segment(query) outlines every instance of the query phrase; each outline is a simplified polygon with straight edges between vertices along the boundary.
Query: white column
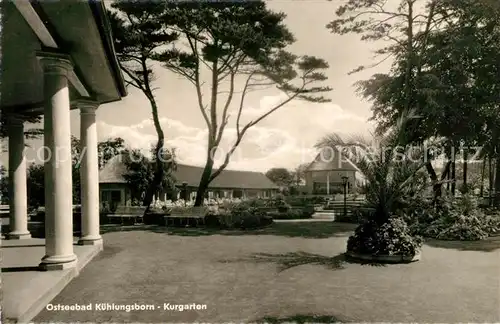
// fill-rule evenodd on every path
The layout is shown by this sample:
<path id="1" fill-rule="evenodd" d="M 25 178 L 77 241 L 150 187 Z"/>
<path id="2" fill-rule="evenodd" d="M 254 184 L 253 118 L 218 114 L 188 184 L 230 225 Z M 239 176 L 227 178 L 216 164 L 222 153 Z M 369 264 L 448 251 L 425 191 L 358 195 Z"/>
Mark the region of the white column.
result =
<path id="1" fill-rule="evenodd" d="M 328 171 L 327 174 L 326 178 L 327 184 L 327 188 L 326 186 L 327 191 L 327 195 L 331 194 L 330 193 L 330 175 Z"/>
<path id="2" fill-rule="evenodd" d="M 99 181 L 98 158 L 98 141 L 96 119 L 96 110 L 99 104 L 89 101 L 80 101 L 76 103 L 80 110 L 80 133 L 81 149 L 82 155 L 80 169 L 81 195 L 82 214 L 81 219 L 81 237 L 78 243 L 81 245 L 97 245 L 102 244 L 102 239 L 100 235 L 99 210 Z"/>
<path id="3" fill-rule="evenodd" d="M 10 231 L 7 235 L 7 239 L 23 239 L 32 238 L 28 230 L 27 197 L 27 178 L 26 159 L 24 153 L 24 148 L 25 144 L 24 137 L 24 125 L 22 120 L 9 120 L 8 125 L 9 155 L 9 187 Z"/>
<path id="4" fill-rule="evenodd" d="M 46 254 L 42 259 L 40 266 L 43 270 L 60 270 L 75 267 L 77 258 L 73 250 L 72 190 L 72 170 L 70 130 L 70 103 L 67 74 L 73 69 L 70 60 L 65 56 L 48 54 L 39 57 L 44 73 L 44 95 L 45 99 L 44 116 L 44 130 L 45 158 L 45 222 Z"/>

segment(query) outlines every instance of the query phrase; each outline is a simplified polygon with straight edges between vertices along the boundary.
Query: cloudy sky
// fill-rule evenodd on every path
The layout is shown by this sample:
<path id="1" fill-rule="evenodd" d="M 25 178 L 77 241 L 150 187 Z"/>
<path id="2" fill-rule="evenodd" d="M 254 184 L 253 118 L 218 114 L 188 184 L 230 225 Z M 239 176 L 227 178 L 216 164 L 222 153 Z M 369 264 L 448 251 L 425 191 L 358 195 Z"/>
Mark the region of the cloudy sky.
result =
<path id="1" fill-rule="evenodd" d="M 326 95 L 333 101 L 325 104 L 316 104 L 299 101 L 293 101 L 250 130 L 243 141 L 228 168 L 235 169 L 265 171 L 273 167 L 284 167 L 292 169 L 301 163 L 308 162 L 316 155 L 313 147 L 316 141 L 328 132 L 351 133 L 367 133 L 372 127 L 367 121 L 370 115 L 370 104 L 356 95 L 354 84 L 357 80 L 368 78 L 371 74 L 388 70 L 387 64 L 368 71 L 350 76 L 346 74 L 357 66 L 373 62 L 373 44 L 360 41 L 357 35 L 338 36 L 330 33 L 324 26 L 335 17 L 334 12 L 340 2 L 319 0 L 305 1 L 274 0 L 269 2 L 270 9 L 287 13 L 286 23 L 297 38 L 297 42 L 289 49 L 297 55 L 305 54 L 321 57 L 328 61 L 330 68 L 326 73 L 329 79 L 326 84 L 334 90 Z M 206 126 L 198 107 L 193 85 L 159 66 L 154 66 L 156 94 L 160 115 L 168 146 L 177 148 L 179 162 L 194 165 L 202 165 L 206 155 Z M 130 88 L 128 96 L 119 102 L 107 104 L 100 107 L 97 112 L 99 139 L 103 140 L 110 137 L 123 137 L 132 148 L 148 148 L 155 140 L 155 133 L 152 124 L 149 102 L 140 91 Z M 253 92 L 246 102 L 243 120 L 249 121 L 267 110 L 284 97 L 279 91 L 270 89 L 263 92 Z M 234 120 L 232 118 L 225 133 L 222 151 L 234 141 Z M 79 137 L 79 111 L 71 111 L 72 133 Z M 29 158 L 35 157 L 33 151 L 40 147 L 41 141 L 31 142 L 32 151 L 27 153 Z"/>

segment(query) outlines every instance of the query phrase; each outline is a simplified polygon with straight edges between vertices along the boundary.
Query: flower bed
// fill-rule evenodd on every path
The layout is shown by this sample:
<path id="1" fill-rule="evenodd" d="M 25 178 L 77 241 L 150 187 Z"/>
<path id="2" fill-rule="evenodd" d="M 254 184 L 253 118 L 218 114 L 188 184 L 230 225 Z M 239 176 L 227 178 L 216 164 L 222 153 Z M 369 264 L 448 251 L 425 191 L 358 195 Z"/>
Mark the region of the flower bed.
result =
<path id="1" fill-rule="evenodd" d="M 205 218 L 205 224 L 210 227 L 214 227 L 222 229 L 253 229 L 265 227 L 273 223 L 273 219 L 264 213 L 258 208 L 249 206 L 242 203 L 233 206 L 229 209 L 221 209 L 217 211 L 211 211 Z"/>
<path id="2" fill-rule="evenodd" d="M 443 240 L 450 240 L 471 241 L 484 239 L 499 232 L 500 228 L 500 211 L 492 209 L 483 209 L 478 207 L 478 199 L 470 195 L 464 195 L 461 197 L 443 197 L 435 207 L 430 201 L 421 202 L 416 208 L 407 212 L 406 218 L 413 233 L 432 238 Z"/>
<path id="3" fill-rule="evenodd" d="M 362 224 L 357 227 L 354 234 L 349 237 L 347 245 L 347 253 L 354 257 L 381 261 L 383 260 L 397 262 L 406 262 L 419 259 L 423 240 L 417 236 L 412 236 L 410 230 L 405 222 L 400 218 L 391 218 L 385 223 L 380 225 L 373 221 L 369 221 Z"/>

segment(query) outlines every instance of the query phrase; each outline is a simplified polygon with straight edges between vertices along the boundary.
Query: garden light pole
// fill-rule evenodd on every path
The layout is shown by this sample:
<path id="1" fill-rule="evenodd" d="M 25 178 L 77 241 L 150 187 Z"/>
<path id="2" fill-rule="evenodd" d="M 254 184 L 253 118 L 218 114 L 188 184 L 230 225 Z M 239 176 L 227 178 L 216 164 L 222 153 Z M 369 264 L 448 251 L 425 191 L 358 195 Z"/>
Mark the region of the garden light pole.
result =
<path id="1" fill-rule="evenodd" d="M 184 181 L 182 184 L 184 200 L 184 205 L 187 206 L 187 201 L 188 197 L 187 190 L 187 182 Z"/>
<path id="2" fill-rule="evenodd" d="M 348 177 L 346 176 L 342 176 L 342 181 L 344 192 L 344 217 L 347 217 L 346 198 L 347 196 L 347 191 Z"/>

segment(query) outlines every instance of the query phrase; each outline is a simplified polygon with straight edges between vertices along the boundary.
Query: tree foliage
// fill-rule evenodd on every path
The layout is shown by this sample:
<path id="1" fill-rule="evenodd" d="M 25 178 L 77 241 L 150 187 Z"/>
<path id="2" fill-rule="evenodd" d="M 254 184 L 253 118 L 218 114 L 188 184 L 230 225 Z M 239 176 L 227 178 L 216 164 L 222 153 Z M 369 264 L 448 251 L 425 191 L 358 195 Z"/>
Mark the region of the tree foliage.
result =
<path id="1" fill-rule="evenodd" d="M 131 193 L 131 197 L 134 203 L 143 201 L 145 194 L 153 182 L 158 159 L 154 158 L 155 154 L 150 157 L 146 156 L 139 150 L 134 150 L 126 149 L 121 156 L 127 171 L 123 176 L 127 182 Z M 164 168 L 162 181 L 155 188 L 154 194 L 161 192 L 171 192 L 175 191 L 175 178 L 173 173 L 176 168 L 175 155 L 171 152 L 165 151 L 161 157 L 163 161 L 159 161 Z M 154 152 L 155 148 L 153 147 L 152 151 Z"/>
<path id="2" fill-rule="evenodd" d="M 268 178 L 277 185 L 283 187 L 288 187 L 292 185 L 294 180 L 293 175 L 290 171 L 285 168 L 273 168 L 269 170 L 265 174 L 267 178 Z"/>
<path id="3" fill-rule="evenodd" d="M 7 172 L 6 168 L 2 165 L 0 165 L 0 204 L 8 204 L 9 202 L 9 188 Z"/>
<path id="4" fill-rule="evenodd" d="M 122 153 L 125 149 L 125 142 L 123 138 L 118 137 L 114 138 L 110 138 L 104 141 L 98 143 L 98 149 L 99 169 L 102 169 L 107 163 L 110 159 L 117 155 Z"/>
<path id="5" fill-rule="evenodd" d="M 121 69 L 127 77 L 127 84 L 142 91 L 150 103 L 154 127 L 157 134 L 157 142 L 155 148 L 155 155 L 160 157 L 165 143 L 164 134 L 160 122 L 157 103 L 154 94 L 155 88 L 153 88 L 154 74 L 150 64 L 160 48 L 168 45 L 177 39 L 177 34 L 168 32 L 159 18 L 165 8 L 165 3 L 160 1 L 118 0 L 113 2 L 110 14 L 115 46 Z M 161 183 L 164 176 L 163 172 L 165 168 L 161 163 L 157 163 L 154 178 L 146 192 L 144 204 L 147 208 L 146 213 L 151 203 L 156 188 Z"/>
<path id="6" fill-rule="evenodd" d="M 41 116 L 37 115 L 29 114 L 16 114 L 10 113 L 6 111 L 2 111 L 0 114 L 0 139 L 8 138 L 8 127 L 9 119 L 20 119 L 26 123 L 37 124 L 41 123 Z M 25 135 L 26 139 L 33 139 L 37 138 L 43 134 L 43 128 L 36 128 L 34 127 L 29 129 L 25 130 Z"/>
<path id="7" fill-rule="evenodd" d="M 45 205 L 45 198 L 44 165 L 42 164 L 38 164 L 34 163 L 28 166 L 28 170 L 27 183 L 28 205 L 32 208 L 37 208 Z M 73 195 L 76 191 L 78 193 L 80 189 L 76 190 L 73 186 Z"/>
<path id="8" fill-rule="evenodd" d="M 328 64 L 322 59 L 306 55 L 299 57 L 287 51 L 286 47 L 296 41 L 284 23 L 285 14 L 273 12 L 267 8 L 264 1 L 232 2 L 201 2 L 168 2 L 162 18 L 166 29 L 178 33 L 180 40 L 185 41 L 186 46 L 182 47 L 169 48 L 156 57 L 165 67 L 182 76 L 193 84 L 198 101 L 198 105 L 208 130 L 208 144 L 206 165 L 199 186 L 195 205 L 201 204 L 208 185 L 224 170 L 229 163 L 232 155 L 249 129 L 260 122 L 292 100 L 299 99 L 315 102 L 328 102 L 321 94 L 331 89 L 317 84 L 328 79 L 321 71 L 328 68 Z M 269 87 L 274 87 L 286 94 L 286 98 L 260 116 L 246 123 L 242 123 L 241 118 L 247 93 Z M 232 119 L 235 123 L 236 135 L 232 146 L 225 154 L 222 165 L 214 171 L 213 155 L 218 149 L 227 125 Z M 204 90 L 203 71 L 208 71 L 210 83 L 208 97 Z M 241 89 L 237 86 L 241 78 L 243 82 Z M 240 102 L 234 102 L 238 93 Z"/>
<path id="9" fill-rule="evenodd" d="M 300 186 L 306 179 L 306 171 L 310 164 L 311 163 L 302 163 L 294 169 L 292 173 L 293 183 L 294 186 Z"/>
<path id="10" fill-rule="evenodd" d="M 498 74 L 500 61 L 499 50 L 499 20 L 500 7 L 497 2 L 485 0 L 452 0 L 434 1 L 401 0 L 398 8 L 387 9 L 385 1 L 371 0 L 350 0 L 336 12 L 341 17 L 328 26 L 334 32 L 342 34 L 349 33 L 358 33 L 366 40 L 388 40 L 385 46 L 376 53 L 390 59 L 394 62 L 389 73 L 373 75 L 371 79 L 358 82 L 360 93 L 366 98 L 373 102 L 373 119 L 378 122 L 377 133 L 382 134 L 390 130 L 406 110 L 413 109 L 419 117 L 411 122 L 408 128 L 408 142 L 420 144 L 432 138 L 446 138 L 441 151 L 448 157 L 451 167 L 444 168 L 447 173 L 449 169 L 454 181 L 455 175 L 455 156 L 460 145 L 470 146 L 483 145 L 486 152 L 494 153 L 498 135 Z M 440 181 L 429 160 L 426 167 L 438 193 Z M 435 158 L 439 155 L 428 151 L 428 157 Z M 466 167 L 464 163 L 464 181 L 467 176 Z M 366 68 L 361 66 L 356 71 Z M 447 175 L 443 173 L 441 180 Z"/>

